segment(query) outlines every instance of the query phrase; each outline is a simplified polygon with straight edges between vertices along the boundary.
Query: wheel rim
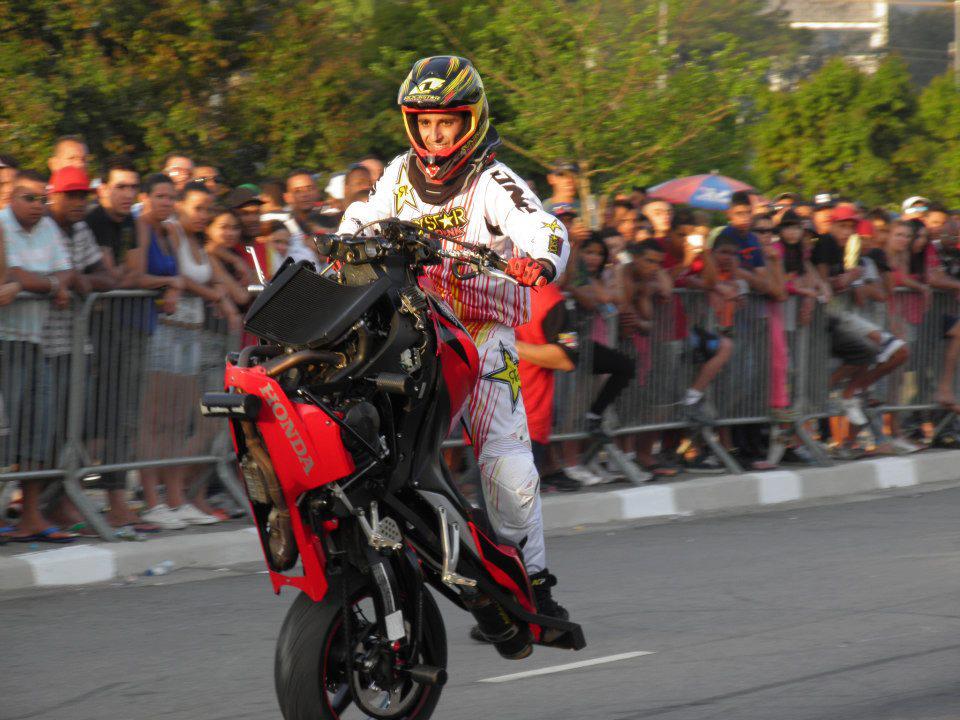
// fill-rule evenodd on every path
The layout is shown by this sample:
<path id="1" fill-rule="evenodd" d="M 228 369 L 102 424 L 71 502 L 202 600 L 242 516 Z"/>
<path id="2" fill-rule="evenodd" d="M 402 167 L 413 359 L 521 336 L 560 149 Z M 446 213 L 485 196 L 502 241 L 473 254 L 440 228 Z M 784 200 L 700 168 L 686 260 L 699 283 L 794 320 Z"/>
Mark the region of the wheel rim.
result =
<path id="1" fill-rule="evenodd" d="M 377 627 L 369 618 L 374 616 L 373 603 L 368 594 L 352 600 L 351 609 L 354 619 L 351 632 L 351 640 L 354 646 L 353 653 L 348 653 L 344 643 L 343 622 L 343 612 L 339 613 L 329 633 L 320 668 L 321 673 L 320 682 L 325 702 L 332 713 L 340 720 L 361 720 L 367 718 L 386 718 L 398 720 L 416 717 L 427 698 L 431 688 L 408 679 L 388 690 L 379 688 L 371 675 L 355 667 L 351 656 L 363 655 L 368 648 L 364 641 Z M 422 642 L 418 652 L 418 661 L 422 661 L 424 652 Z M 360 697 L 361 707 L 354 700 L 354 693 Z"/>

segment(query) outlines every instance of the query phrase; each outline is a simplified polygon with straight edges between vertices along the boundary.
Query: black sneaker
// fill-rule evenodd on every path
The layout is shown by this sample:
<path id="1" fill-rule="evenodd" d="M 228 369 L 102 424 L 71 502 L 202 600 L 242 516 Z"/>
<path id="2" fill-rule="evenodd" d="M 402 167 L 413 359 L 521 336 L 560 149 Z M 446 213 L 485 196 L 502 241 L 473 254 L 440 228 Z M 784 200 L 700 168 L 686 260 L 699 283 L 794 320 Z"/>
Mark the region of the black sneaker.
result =
<path id="1" fill-rule="evenodd" d="M 584 487 L 580 481 L 569 476 L 562 470 L 545 476 L 541 478 L 541 484 L 543 489 L 549 491 L 574 492 Z"/>
<path id="2" fill-rule="evenodd" d="M 557 579 L 546 568 L 530 576 L 530 580 L 538 613 L 563 620 L 569 620 L 569 612 L 552 598 L 551 588 L 557 585 Z"/>

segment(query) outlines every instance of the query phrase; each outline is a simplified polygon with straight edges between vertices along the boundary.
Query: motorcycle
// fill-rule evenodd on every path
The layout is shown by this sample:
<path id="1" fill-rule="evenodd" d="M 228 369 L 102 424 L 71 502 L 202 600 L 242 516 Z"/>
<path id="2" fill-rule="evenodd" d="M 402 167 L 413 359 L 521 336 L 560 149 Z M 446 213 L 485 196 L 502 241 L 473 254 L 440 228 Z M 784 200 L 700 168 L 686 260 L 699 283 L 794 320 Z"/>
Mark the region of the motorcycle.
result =
<path id="1" fill-rule="evenodd" d="M 224 393 L 205 393 L 200 408 L 205 415 L 229 420 L 240 469 L 275 593 L 288 586 L 301 591 L 282 624 L 275 655 L 275 686 L 285 720 L 339 720 L 353 714 L 387 720 L 422 720 L 432 715 L 447 677 L 447 648 L 443 619 L 430 588 L 473 616 L 484 635 L 505 659 L 523 659 L 538 645 L 578 650 L 586 646 L 582 629 L 575 623 L 539 614 L 519 549 L 497 537 L 482 507 L 473 506 L 458 489 L 441 455 L 441 442 L 457 427 L 478 375 L 479 359 L 474 341 L 448 306 L 433 294 L 425 268 L 448 260 L 459 279 L 484 274 L 505 279 L 506 262 L 489 248 L 437 238 L 402 220 L 385 220 L 374 235 L 319 235 L 312 239 L 329 264 L 319 271 L 311 262 L 287 262 L 264 287 L 244 318 L 246 330 L 262 340 L 227 358 Z"/>

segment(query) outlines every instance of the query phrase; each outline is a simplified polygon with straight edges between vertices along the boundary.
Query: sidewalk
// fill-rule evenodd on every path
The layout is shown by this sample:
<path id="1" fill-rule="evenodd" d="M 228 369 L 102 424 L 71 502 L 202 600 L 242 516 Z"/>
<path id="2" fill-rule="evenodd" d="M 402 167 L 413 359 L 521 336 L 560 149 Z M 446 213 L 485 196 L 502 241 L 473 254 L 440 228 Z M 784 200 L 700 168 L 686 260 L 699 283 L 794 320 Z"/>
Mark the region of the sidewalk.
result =
<path id="1" fill-rule="evenodd" d="M 928 451 L 911 456 L 855 461 L 828 468 L 792 470 L 686 479 L 668 483 L 653 483 L 638 487 L 609 486 L 593 491 L 568 494 L 549 494 L 542 499 L 546 531 L 566 530 L 592 524 L 659 518 L 688 517 L 709 512 L 747 510 L 785 503 L 855 495 L 880 490 L 960 480 L 960 451 Z M 144 573 L 148 568 L 168 560 L 178 569 L 188 567 L 222 567 L 263 560 L 255 530 L 239 520 L 209 529 L 164 533 L 145 542 L 102 543 L 92 539 L 56 549 L 33 550 L 30 546 L 9 544 L 0 548 L 0 591 L 40 587 L 97 583 Z"/>

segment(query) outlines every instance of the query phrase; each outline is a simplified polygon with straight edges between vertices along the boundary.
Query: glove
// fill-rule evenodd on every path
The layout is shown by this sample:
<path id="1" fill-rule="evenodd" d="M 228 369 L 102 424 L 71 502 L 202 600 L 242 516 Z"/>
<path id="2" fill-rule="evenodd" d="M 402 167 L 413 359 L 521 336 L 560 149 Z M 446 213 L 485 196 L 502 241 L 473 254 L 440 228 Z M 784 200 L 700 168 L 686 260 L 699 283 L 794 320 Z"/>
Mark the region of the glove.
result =
<path id="1" fill-rule="evenodd" d="M 513 278 L 522 286 L 530 287 L 546 285 L 549 281 L 549 272 L 542 262 L 533 259 L 524 257 L 522 258 L 512 258 L 508 260 L 506 271 L 507 275 Z"/>

